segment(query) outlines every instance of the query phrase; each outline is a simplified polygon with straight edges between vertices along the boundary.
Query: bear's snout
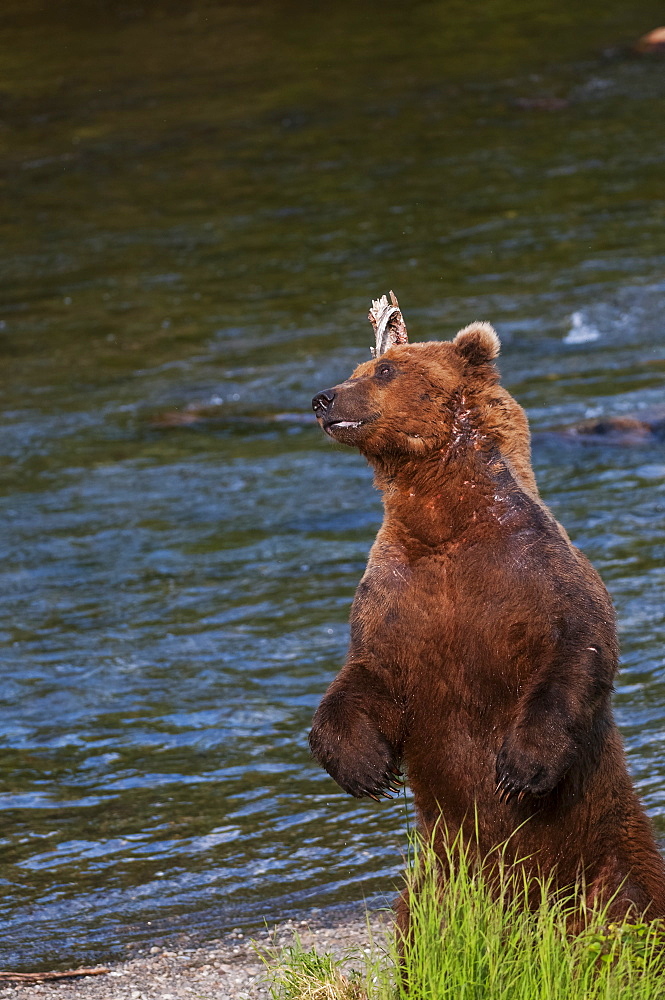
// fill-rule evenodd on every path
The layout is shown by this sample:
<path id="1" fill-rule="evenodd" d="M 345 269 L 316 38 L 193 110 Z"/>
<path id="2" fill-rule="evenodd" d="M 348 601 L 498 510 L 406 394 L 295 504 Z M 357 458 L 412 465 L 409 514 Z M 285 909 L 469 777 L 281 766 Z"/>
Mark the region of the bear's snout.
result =
<path id="1" fill-rule="evenodd" d="M 312 400 L 312 407 L 317 417 L 324 417 L 332 405 L 335 398 L 335 391 L 332 389 L 327 389 L 315 395 Z"/>
<path id="2" fill-rule="evenodd" d="M 358 393 L 356 385 L 350 386 L 344 383 L 316 394 L 312 400 L 312 407 L 322 429 L 327 435 L 344 444 L 359 447 L 362 437 L 361 428 L 376 419 L 377 414 L 368 409 L 364 393 Z"/>

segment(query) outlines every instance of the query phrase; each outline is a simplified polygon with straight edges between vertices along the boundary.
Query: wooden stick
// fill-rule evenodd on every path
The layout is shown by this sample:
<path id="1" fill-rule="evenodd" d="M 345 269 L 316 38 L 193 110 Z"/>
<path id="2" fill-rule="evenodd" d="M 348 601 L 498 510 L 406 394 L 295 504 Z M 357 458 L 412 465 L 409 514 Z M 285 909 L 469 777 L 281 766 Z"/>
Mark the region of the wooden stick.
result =
<path id="1" fill-rule="evenodd" d="M 14 972 L 0 971 L 0 982 L 19 982 L 34 983 L 42 981 L 88 976 L 94 976 L 108 973 L 110 970 L 106 967 L 97 967 L 95 968 L 82 968 L 66 971 L 55 971 L 24 973 Z"/>
<path id="2" fill-rule="evenodd" d="M 402 316 L 396 296 L 390 291 L 390 303 L 385 295 L 379 299 L 373 300 L 368 317 L 373 327 L 375 334 L 375 347 L 370 348 L 373 357 L 379 357 L 392 346 L 408 343 L 407 329 Z"/>

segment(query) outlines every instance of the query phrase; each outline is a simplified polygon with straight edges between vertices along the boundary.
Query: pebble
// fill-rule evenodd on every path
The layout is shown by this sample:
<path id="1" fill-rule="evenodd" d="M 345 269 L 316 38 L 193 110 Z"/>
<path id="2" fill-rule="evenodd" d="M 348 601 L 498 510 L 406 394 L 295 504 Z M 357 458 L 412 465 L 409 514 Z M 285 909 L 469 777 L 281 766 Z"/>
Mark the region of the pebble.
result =
<path id="1" fill-rule="evenodd" d="M 354 964 L 359 969 L 363 967 L 362 957 L 369 945 L 367 916 L 364 911 L 356 910 L 326 924 L 324 911 L 312 912 L 309 920 L 287 920 L 268 932 L 260 932 L 255 940 L 240 928 L 235 928 L 222 939 L 197 943 L 182 937 L 178 949 L 172 944 L 167 948 L 155 946 L 139 950 L 134 958 L 109 966 L 110 973 L 103 975 L 35 984 L 0 984 L 0 1000 L 134 1000 L 269 1000 L 270 994 L 265 968 L 257 953 L 289 946 L 297 933 L 304 949 L 316 947 L 319 952 L 329 952 Z M 381 913 L 370 915 L 370 932 L 375 941 L 381 941 L 390 918 Z"/>

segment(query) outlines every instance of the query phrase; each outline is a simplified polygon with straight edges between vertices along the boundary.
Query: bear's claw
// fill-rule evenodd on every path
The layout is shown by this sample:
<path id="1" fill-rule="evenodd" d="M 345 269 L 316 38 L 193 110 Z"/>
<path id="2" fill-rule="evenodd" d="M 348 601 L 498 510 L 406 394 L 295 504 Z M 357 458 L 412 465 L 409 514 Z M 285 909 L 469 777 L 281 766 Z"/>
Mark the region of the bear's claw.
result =
<path id="1" fill-rule="evenodd" d="M 532 791 L 526 786 L 521 786 L 516 780 L 512 779 L 505 772 L 498 780 L 494 792 L 498 797 L 501 804 L 506 804 L 516 797 L 518 803 L 522 802 L 527 794 L 531 793 L 535 797 L 536 793 Z"/>
<path id="2" fill-rule="evenodd" d="M 399 794 L 402 790 L 404 783 L 398 781 L 387 773 L 383 778 L 378 780 L 364 788 L 357 783 L 355 788 L 346 788 L 356 797 L 369 797 L 378 802 L 382 798 L 384 798 L 392 800 L 395 794 Z"/>
<path id="3" fill-rule="evenodd" d="M 535 799 L 543 797 L 553 791 L 565 773 L 565 767 L 556 768 L 555 762 L 546 764 L 536 756 L 514 747 L 507 740 L 497 757 L 496 766 L 496 775 L 497 783 L 494 791 L 502 805 L 516 798 L 519 804 L 528 795 Z"/>
<path id="4" fill-rule="evenodd" d="M 345 791 L 357 798 L 369 797 L 378 802 L 383 798 L 392 799 L 394 794 L 398 794 L 402 791 L 403 783 L 398 781 L 388 771 L 379 777 L 374 776 L 363 781 L 359 776 L 343 776 L 335 769 L 328 767 L 329 773 Z"/>
<path id="5" fill-rule="evenodd" d="M 348 744 L 342 742 L 340 734 L 341 726 L 337 719 L 330 720 L 325 718 L 326 703 L 325 699 L 315 719 L 309 740 L 314 755 L 343 790 L 357 798 L 369 797 L 378 802 L 382 798 L 391 798 L 402 789 L 401 773 L 398 756 L 385 738 L 363 714 L 353 727 L 353 720 L 344 720 L 346 731 L 353 730 L 353 738 L 348 740 Z M 323 723 L 318 721 L 323 714 Z"/>
<path id="6" fill-rule="evenodd" d="M 518 790 L 505 774 L 497 783 L 494 792 L 498 795 L 500 803 L 504 804 L 508 802 L 517 794 L 520 802 L 525 792 L 524 788 L 518 794 Z"/>

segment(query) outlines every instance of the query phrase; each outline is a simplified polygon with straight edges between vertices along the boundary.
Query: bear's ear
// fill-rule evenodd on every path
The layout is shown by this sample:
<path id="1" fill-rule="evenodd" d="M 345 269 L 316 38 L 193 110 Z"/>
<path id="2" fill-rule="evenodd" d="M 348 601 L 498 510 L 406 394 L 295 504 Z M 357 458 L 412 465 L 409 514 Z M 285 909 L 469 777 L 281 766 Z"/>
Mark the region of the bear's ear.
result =
<path id="1" fill-rule="evenodd" d="M 500 341 L 493 327 L 488 322 L 474 322 L 459 331 L 453 341 L 458 353 L 469 363 L 475 366 L 490 362 L 498 356 L 500 349 Z"/>

